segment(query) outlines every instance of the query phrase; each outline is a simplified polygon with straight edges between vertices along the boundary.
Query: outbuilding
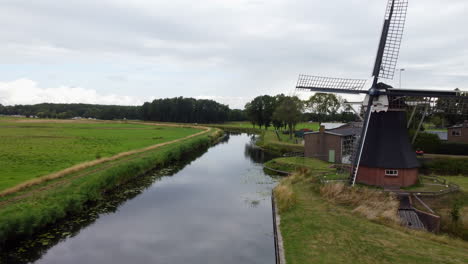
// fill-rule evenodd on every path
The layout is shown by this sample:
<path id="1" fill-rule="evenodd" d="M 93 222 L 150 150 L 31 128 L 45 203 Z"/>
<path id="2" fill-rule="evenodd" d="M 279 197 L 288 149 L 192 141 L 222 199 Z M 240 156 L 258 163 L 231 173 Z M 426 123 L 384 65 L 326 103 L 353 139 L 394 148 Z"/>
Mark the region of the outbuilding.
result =
<path id="1" fill-rule="evenodd" d="M 468 144 L 468 121 L 467 119 L 464 123 L 453 126 L 448 128 L 448 142 L 450 142 L 463 143 Z"/>
<path id="2" fill-rule="evenodd" d="M 304 133 L 304 145 L 305 149 L 304 153 L 305 157 L 310 157 L 333 163 L 342 163 L 347 164 L 351 162 L 352 149 L 357 136 L 361 132 L 362 123 L 355 123 L 343 124 L 340 127 L 332 129 L 325 129 L 324 125 L 320 125 L 320 130 L 316 132 L 310 132 Z"/>

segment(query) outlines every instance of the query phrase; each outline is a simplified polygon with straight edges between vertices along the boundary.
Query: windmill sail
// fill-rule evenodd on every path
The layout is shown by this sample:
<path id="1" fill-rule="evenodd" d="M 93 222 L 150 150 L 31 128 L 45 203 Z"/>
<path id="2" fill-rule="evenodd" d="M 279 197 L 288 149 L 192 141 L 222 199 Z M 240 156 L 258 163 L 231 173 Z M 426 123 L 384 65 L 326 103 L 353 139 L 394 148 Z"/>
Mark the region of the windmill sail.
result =
<path id="1" fill-rule="evenodd" d="M 385 16 L 380 42 L 372 75 L 378 78 L 393 79 L 399 53 L 406 17 L 408 4 L 408 0 L 389 0 Z"/>
<path id="2" fill-rule="evenodd" d="M 336 93 L 334 92 L 354 94 L 365 93 L 368 91 L 364 89 L 367 80 L 363 79 L 354 79 L 336 78 L 315 76 L 305 75 L 300 75 L 296 87 L 298 89 L 303 89 L 313 91 L 321 92 L 325 92 Z"/>

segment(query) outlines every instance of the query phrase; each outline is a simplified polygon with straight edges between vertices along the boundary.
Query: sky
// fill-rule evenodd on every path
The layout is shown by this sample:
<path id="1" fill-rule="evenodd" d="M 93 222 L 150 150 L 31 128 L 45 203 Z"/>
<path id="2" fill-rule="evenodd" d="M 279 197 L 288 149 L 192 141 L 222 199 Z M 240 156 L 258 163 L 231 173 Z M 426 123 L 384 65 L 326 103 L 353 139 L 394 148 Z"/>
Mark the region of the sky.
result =
<path id="1" fill-rule="evenodd" d="M 387 0 L 193 0 L 100 0 L 63 1 L 59 0 L 0 0 L 0 104 L 7 105 L 49 102 L 58 103 L 84 103 L 138 105 L 154 99 L 179 96 L 212 99 L 235 108 L 241 108 L 257 95 L 298 94 L 304 99 L 313 93 L 295 92 L 295 85 L 299 74 L 305 74 L 352 78 L 369 78 L 375 57 Z M 409 0 L 408 16 L 397 68 L 404 68 L 401 86 L 405 88 L 454 89 L 468 90 L 468 0 Z M 399 87 L 399 73 L 389 84 Z"/>

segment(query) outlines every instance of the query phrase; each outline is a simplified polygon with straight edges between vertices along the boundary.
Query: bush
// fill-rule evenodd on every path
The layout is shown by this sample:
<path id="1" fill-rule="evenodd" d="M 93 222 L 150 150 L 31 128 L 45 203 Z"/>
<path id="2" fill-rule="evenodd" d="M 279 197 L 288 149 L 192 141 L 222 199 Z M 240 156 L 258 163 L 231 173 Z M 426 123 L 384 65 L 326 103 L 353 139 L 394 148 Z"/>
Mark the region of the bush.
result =
<path id="1" fill-rule="evenodd" d="M 437 153 L 438 150 L 441 144 L 441 142 L 438 136 L 434 134 L 426 133 L 419 133 L 417 137 L 413 146 L 416 149 L 420 149 L 427 153 Z M 414 134 L 414 132 L 410 132 L 410 137 L 412 138 Z"/>
<path id="2" fill-rule="evenodd" d="M 468 144 L 457 143 L 451 142 L 445 142 L 441 144 L 440 144 L 438 148 L 435 153 L 436 154 L 456 155 L 468 155 Z"/>
<path id="3" fill-rule="evenodd" d="M 427 153 L 437 154 L 454 155 L 468 155 L 468 144 L 457 143 L 453 142 L 444 142 L 440 140 L 438 136 L 434 134 L 421 132 L 418 135 L 413 146 L 414 149 L 420 149 Z M 414 134 L 414 131 L 410 131 L 410 136 L 411 140 Z"/>
<path id="4" fill-rule="evenodd" d="M 422 166 L 421 170 L 426 173 L 433 173 L 443 175 L 468 175 L 468 159 L 454 158 L 436 158 L 434 159 L 427 159 L 422 162 Z"/>

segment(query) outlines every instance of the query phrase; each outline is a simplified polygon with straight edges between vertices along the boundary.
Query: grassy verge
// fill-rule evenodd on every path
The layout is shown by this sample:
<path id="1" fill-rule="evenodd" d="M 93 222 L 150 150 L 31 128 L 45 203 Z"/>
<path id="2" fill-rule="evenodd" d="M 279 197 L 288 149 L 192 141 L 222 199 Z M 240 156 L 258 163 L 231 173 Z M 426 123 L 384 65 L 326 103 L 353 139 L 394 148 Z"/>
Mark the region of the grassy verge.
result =
<path id="1" fill-rule="evenodd" d="M 277 158 L 269 161 L 264 164 L 267 167 L 274 169 L 288 172 L 292 173 L 300 169 L 306 169 L 318 171 L 330 171 L 330 164 L 316 159 L 311 158 L 297 157 L 280 157 L 282 158 Z"/>
<path id="2" fill-rule="evenodd" d="M 276 153 L 283 154 L 289 152 L 303 152 L 304 150 L 304 145 L 300 144 L 291 143 L 287 141 L 283 141 L 284 136 L 280 136 L 280 140 L 274 131 L 263 131 L 261 135 L 260 139 L 257 143 L 257 145 L 263 148 Z"/>
<path id="3" fill-rule="evenodd" d="M 8 166 L 0 166 L 0 191 L 10 188 L 26 181 L 63 170 L 82 163 L 110 157 L 125 152 L 178 139 L 203 130 L 195 128 L 185 127 L 156 126 L 151 124 L 141 124 L 126 122 L 80 121 L 65 120 L 13 119 L 2 118 L 0 122 L 0 164 L 8 164 Z"/>
<path id="4" fill-rule="evenodd" d="M 73 173 L 69 175 L 33 186 L 16 193 L 3 197 L 0 201 L 0 244 L 16 238 L 30 235 L 47 225 L 52 224 L 58 220 L 86 208 L 86 203 L 101 199 L 103 193 L 123 183 L 156 167 L 162 167 L 182 158 L 183 155 L 199 148 L 205 148 L 220 136 L 220 132 L 213 129 L 204 134 L 189 138 L 140 153 L 114 160 L 104 164 L 99 164 L 82 171 Z"/>
<path id="5" fill-rule="evenodd" d="M 291 264 L 298 263 L 302 264 L 313 263 L 468 263 L 468 243 L 460 240 L 428 233 L 412 231 L 399 227 L 390 219 L 394 217 L 395 203 L 393 199 L 378 191 L 362 187 L 349 190 L 342 186 L 336 185 L 320 185 L 316 179 L 316 173 L 312 172 L 308 174 L 297 175 L 283 179 L 275 191 L 276 199 L 280 208 L 281 222 L 280 227 L 282 234 L 287 263 Z M 373 214 L 377 208 L 381 214 Z"/>

